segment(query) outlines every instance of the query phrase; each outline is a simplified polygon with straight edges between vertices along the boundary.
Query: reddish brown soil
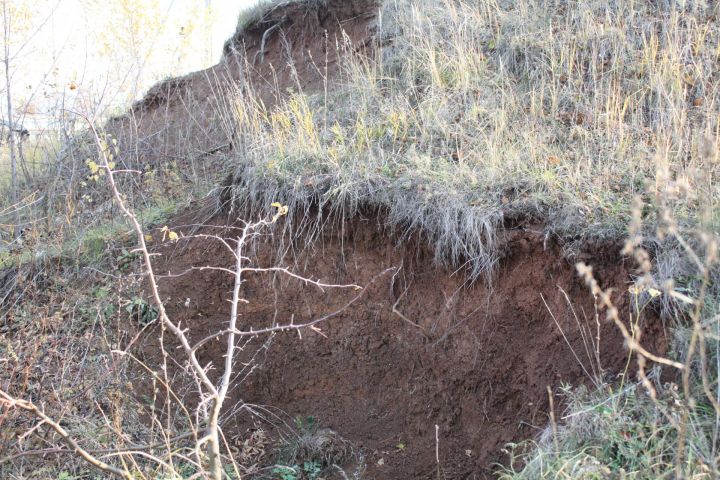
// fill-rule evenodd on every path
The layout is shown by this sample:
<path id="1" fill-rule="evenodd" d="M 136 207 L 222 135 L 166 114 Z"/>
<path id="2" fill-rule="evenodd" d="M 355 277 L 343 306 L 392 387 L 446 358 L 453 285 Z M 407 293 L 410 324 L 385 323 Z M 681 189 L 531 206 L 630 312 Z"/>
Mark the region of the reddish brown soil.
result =
<path id="1" fill-rule="evenodd" d="M 535 437 L 548 424 L 548 386 L 557 394 L 560 384 L 590 384 L 580 363 L 591 369 L 578 324 L 562 291 L 566 292 L 580 323 L 595 337 L 595 303 L 577 276 L 572 263 L 563 258 L 562 248 L 531 229 L 512 229 L 505 232 L 506 254 L 491 287 L 481 282 L 468 286 L 461 271 L 453 274 L 434 265 L 432 252 L 419 241 L 398 244 L 382 230 L 380 219 L 373 215 L 344 223 L 343 228 L 329 229 L 320 243 L 300 247 L 290 267 L 297 273 L 327 282 L 368 285 L 360 299 L 321 326 L 322 334 L 309 330 L 276 334 L 271 347 L 255 360 L 256 369 L 233 390 L 233 405 L 240 401 L 274 407 L 289 415 L 316 416 L 320 426 L 332 428 L 366 454 L 366 479 L 437 479 L 435 455 L 435 426 L 439 426 L 439 455 L 443 479 L 490 478 L 494 463 L 507 460 L 500 450 L 506 443 Z M 325 293 L 296 281 L 259 274 L 248 275 L 241 294 L 250 302 L 242 308 L 242 328 L 260 328 L 273 323 L 304 322 L 343 308 L 358 292 L 328 289 Z M 192 339 L 199 339 L 226 326 L 233 279 L 226 273 L 207 270 L 162 280 L 160 285 L 171 317 L 190 329 Z M 159 274 L 179 273 L 193 266 L 210 265 L 232 267 L 232 259 L 219 242 L 204 239 L 181 242 L 158 260 Z M 601 285 L 616 287 L 615 301 L 626 319 L 628 314 L 627 287 L 631 267 L 620 257 L 618 246 L 605 246 L 588 253 Z M 601 315 L 599 350 L 603 368 L 612 375 L 623 371 L 628 357 L 620 335 Z M 651 350 L 663 351 L 665 343 L 658 320 L 645 319 L 645 342 Z M 202 362 L 223 363 L 224 342 L 211 343 L 201 353 Z M 276 249 L 265 239 L 257 247 L 257 264 L 273 266 Z M 229 421 L 241 435 L 253 421 L 244 410 Z M 158 349 L 156 330 L 146 335 L 143 350 L 150 359 Z M 246 347 L 239 361 L 249 361 L 259 343 Z M 553 313 L 580 360 L 575 357 L 549 311 Z M 398 269 L 376 277 L 389 268 Z"/>

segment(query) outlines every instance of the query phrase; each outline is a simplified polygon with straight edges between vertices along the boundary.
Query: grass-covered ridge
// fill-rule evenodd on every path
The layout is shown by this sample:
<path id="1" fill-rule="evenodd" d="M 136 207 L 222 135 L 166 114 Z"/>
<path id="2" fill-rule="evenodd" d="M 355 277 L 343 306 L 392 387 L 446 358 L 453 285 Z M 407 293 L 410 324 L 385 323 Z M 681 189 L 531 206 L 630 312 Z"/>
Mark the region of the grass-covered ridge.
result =
<path id="1" fill-rule="evenodd" d="M 705 155 L 704 150 L 716 151 L 719 107 L 717 78 L 720 37 L 716 13 L 702 2 L 668 3 L 646 1 L 628 2 L 536 2 L 532 1 L 496 2 L 441 0 L 389 0 L 382 7 L 378 40 L 384 45 L 372 59 L 355 58 L 346 65 L 341 88 L 326 94 L 296 93 L 270 110 L 242 94 L 235 103 L 240 145 L 234 190 L 237 203 L 282 200 L 297 212 L 306 211 L 309 205 L 320 204 L 345 217 L 365 205 L 387 209 L 392 224 L 423 231 L 435 246 L 439 260 L 457 264 L 469 260 L 474 276 L 490 270 L 496 260 L 494 245 L 497 229 L 509 218 L 528 215 L 545 222 L 549 230 L 565 238 L 620 237 L 626 233 L 633 196 L 647 193 L 647 184 L 659 190 L 666 179 L 680 180 L 693 189 L 700 180 L 696 172 L 714 170 L 717 154 Z M 697 204 L 677 212 L 682 222 L 695 222 Z M 717 199 L 717 187 L 712 185 L 710 198 Z"/>
<path id="2" fill-rule="evenodd" d="M 247 28 L 256 25 L 260 23 L 274 11 L 293 4 L 298 4 L 304 6 L 319 6 L 327 4 L 327 0 L 258 0 L 256 4 L 241 11 L 238 17 L 236 33 L 241 32 Z"/>

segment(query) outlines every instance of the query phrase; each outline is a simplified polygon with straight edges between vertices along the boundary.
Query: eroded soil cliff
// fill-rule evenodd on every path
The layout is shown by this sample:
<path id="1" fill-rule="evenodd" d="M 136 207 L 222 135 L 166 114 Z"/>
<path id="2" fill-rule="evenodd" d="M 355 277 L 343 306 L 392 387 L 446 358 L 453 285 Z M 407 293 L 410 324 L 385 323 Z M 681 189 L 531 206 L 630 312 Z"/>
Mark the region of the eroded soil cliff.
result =
<path id="1" fill-rule="evenodd" d="M 434 265 L 432 253 L 419 237 L 400 243 L 383 228 L 382 218 L 373 213 L 328 230 L 315 245 L 297 244 L 282 264 L 301 275 L 332 284 L 358 284 L 365 289 L 320 289 L 280 274 L 248 273 L 242 289 L 241 329 L 258 329 L 278 324 L 301 323 L 333 314 L 315 330 L 307 329 L 262 336 L 243 345 L 228 423 L 234 435 L 246 438 L 250 427 L 272 429 L 273 418 L 314 417 L 320 427 L 333 429 L 364 456 L 367 466 L 364 478 L 381 479 L 436 478 L 436 424 L 438 431 L 440 467 L 444 479 L 489 478 L 494 463 L 508 460 L 501 452 L 506 443 L 537 437 L 548 424 L 550 410 L 548 388 L 554 393 L 556 418 L 562 418 L 561 384 L 589 384 L 600 366 L 610 377 L 624 372 L 629 361 L 621 334 L 600 312 L 560 246 L 532 228 L 512 228 L 503 233 L 504 258 L 491 284 L 479 281 L 469 286 L 461 269 L 453 273 Z M 164 249 L 158 263 L 159 282 L 171 318 L 186 326 L 195 342 L 227 326 L 233 279 L 226 271 L 191 269 L 204 266 L 233 268 L 234 259 L 222 242 L 204 237 L 184 240 Z M 591 263 L 602 286 L 616 288 L 615 300 L 625 320 L 631 315 L 627 288 L 633 268 L 619 253 L 619 245 L 596 245 L 593 250 L 578 255 Z M 664 351 L 666 343 L 660 321 L 650 316 L 642 324 L 645 342 L 654 351 Z M 267 238 L 257 244 L 254 264 L 267 267 L 276 265 L 278 244 Z M 200 352 L 201 361 L 222 365 L 225 341 L 208 343 Z M 142 349 L 150 361 L 158 359 L 158 328 L 146 333 Z M 218 222 L 219 226 L 202 228 L 199 233 L 233 238 L 239 233 Z M 242 404 L 254 405 L 253 410 L 277 413 L 255 417 Z"/>

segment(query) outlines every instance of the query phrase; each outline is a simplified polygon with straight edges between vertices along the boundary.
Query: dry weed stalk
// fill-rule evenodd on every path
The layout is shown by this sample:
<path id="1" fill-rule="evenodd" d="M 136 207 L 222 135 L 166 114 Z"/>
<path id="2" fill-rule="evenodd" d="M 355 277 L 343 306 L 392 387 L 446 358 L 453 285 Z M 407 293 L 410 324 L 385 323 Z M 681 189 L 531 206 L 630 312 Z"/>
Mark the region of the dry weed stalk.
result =
<path id="1" fill-rule="evenodd" d="M 720 365 L 714 364 L 708 353 L 708 340 L 718 341 L 719 337 L 712 329 L 720 320 L 716 314 L 708 321 L 703 319 L 712 305 L 713 275 L 719 263 L 719 242 L 717 234 L 701 221 L 698 229 L 689 236 L 678 220 L 673 210 L 673 201 L 698 202 L 703 209 L 711 209 L 712 202 L 708 196 L 711 192 L 712 172 L 696 173 L 696 178 L 671 181 L 669 175 L 659 172 L 658 177 L 663 181 L 657 193 L 659 221 L 656 236 L 662 240 L 674 240 L 690 263 L 696 283 L 693 293 L 689 295 L 676 287 L 672 279 L 659 286 L 654 278 L 650 253 L 645 249 L 642 228 L 643 201 L 639 196 L 635 198 L 629 238 L 623 250 L 624 255 L 631 255 L 639 267 L 641 276 L 630 292 L 636 296 L 646 294 L 653 298 L 664 294 L 670 302 L 679 303 L 689 326 L 690 336 L 679 361 L 656 355 L 644 348 L 641 343 L 641 330 L 637 328 L 628 329 L 622 320 L 612 298 L 612 290 L 602 290 L 595 278 L 591 267 L 581 262 L 576 265 L 578 271 L 601 306 L 606 309 L 607 316 L 621 332 L 629 350 L 636 355 L 639 377 L 655 405 L 677 432 L 677 442 L 675 454 L 675 473 L 677 479 L 687 478 L 688 437 L 691 426 L 693 411 L 702 403 L 707 403 L 715 412 L 715 433 L 713 437 L 712 458 L 716 456 L 717 433 L 720 429 L 720 387 L 718 379 Z M 676 369 L 681 377 L 682 395 L 675 403 L 680 418 L 659 401 L 655 386 L 646 374 L 647 360 Z M 712 472 L 718 473 L 715 465 L 706 465 Z M 709 217 L 705 213 L 705 223 Z"/>

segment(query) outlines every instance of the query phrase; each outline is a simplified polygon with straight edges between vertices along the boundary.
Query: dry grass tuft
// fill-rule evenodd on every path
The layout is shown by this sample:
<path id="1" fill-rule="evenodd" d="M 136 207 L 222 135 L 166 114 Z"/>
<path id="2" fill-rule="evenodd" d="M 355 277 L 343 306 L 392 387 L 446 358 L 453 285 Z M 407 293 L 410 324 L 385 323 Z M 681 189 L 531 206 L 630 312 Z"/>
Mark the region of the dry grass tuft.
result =
<path id="1" fill-rule="evenodd" d="M 455 265 L 468 262 L 472 278 L 491 271 L 497 260 L 498 230 L 508 221 L 528 217 L 545 222 L 548 230 L 566 239 L 619 238 L 626 233 L 633 195 L 641 194 L 652 204 L 645 182 L 662 189 L 662 171 L 695 187 L 697 170 L 717 170 L 717 153 L 712 166 L 698 151 L 707 141 L 717 146 L 719 113 L 717 60 L 720 53 L 718 18 L 701 2 L 600 2 L 535 1 L 493 2 L 442 0 L 388 0 L 381 11 L 378 54 L 372 59 L 355 57 L 345 65 L 342 87 L 331 93 L 310 95 L 297 92 L 273 108 L 266 108 L 246 93 L 236 93 L 235 122 L 240 140 L 234 189 L 235 202 L 242 207 L 281 199 L 300 215 L 299 223 L 288 228 L 305 227 L 310 209 L 320 208 L 330 212 L 329 218 L 350 216 L 367 206 L 387 211 L 391 225 L 408 234 L 420 230 L 435 247 L 440 262 Z M 677 212 L 682 222 L 691 224 L 697 220 L 697 205 L 690 203 Z"/>

